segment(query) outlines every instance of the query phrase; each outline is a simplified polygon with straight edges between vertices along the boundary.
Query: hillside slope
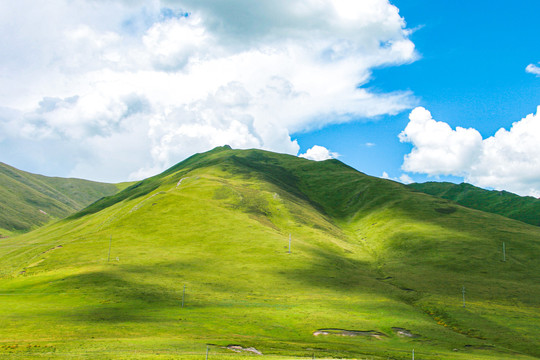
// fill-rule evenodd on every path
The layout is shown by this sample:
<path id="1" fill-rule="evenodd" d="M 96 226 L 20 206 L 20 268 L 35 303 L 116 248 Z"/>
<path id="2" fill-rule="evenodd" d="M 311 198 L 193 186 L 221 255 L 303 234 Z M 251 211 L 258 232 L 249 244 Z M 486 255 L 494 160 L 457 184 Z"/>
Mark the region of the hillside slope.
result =
<path id="1" fill-rule="evenodd" d="M 513 219 L 537 226 L 540 226 L 540 199 L 528 196 L 524 197 L 504 191 L 493 191 L 482 189 L 466 183 L 456 184 L 443 182 L 410 183 L 408 186 L 416 190 L 435 196 L 449 200 L 470 208 L 497 214 Z"/>
<path id="2" fill-rule="evenodd" d="M 495 215 L 473 210 L 410 189 L 401 184 L 364 175 L 336 160 L 319 162 L 257 150 L 235 150 L 225 147 L 192 157 L 157 176 L 145 180 L 98 202 L 65 220 L 0 242 L 0 277 L 2 306 L 0 310 L 0 352 L 3 358 L 39 357 L 131 359 L 135 358 L 198 359 L 209 349 L 211 359 L 246 357 L 253 353 L 239 349 L 255 348 L 269 359 L 332 358 L 410 359 L 413 348 L 417 359 L 540 359 L 537 337 L 540 320 L 540 228 Z M 506 262 L 502 261 L 502 242 L 506 243 Z"/>
<path id="3" fill-rule="evenodd" d="M 63 218 L 81 209 L 102 197 L 114 194 L 119 190 L 118 185 L 101 183 L 78 179 L 69 179 L 54 177 L 48 177 L 24 172 L 0 162 L 0 236 L 15 233 L 25 232 L 42 225 L 53 219 Z"/>

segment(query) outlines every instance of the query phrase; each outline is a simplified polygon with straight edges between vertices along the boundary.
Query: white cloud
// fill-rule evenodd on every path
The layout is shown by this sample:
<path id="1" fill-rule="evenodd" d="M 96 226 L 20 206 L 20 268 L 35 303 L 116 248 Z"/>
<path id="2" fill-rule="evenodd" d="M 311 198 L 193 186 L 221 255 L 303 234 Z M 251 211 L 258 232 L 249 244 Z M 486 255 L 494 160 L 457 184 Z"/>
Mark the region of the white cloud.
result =
<path id="1" fill-rule="evenodd" d="M 2 71 L 0 98 L 3 120 L 0 153 L 17 152 L 17 162 L 28 164 L 28 170 L 40 165 L 35 157 L 25 151 L 29 140 L 45 156 L 57 157 L 56 162 L 65 164 L 64 171 L 54 175 L 88 176 L 93 179 L 123 181 L 129 174 L 136 177 L 159 171 L 195 152 L 226 144 L 239 148 L 252 147 L 297 154 L 299 147 L 289 134 L 337 123 L 397 113 L 411 107 L 415 100 L 410 92 L 374 93 L 360 87 L 368 82 L 374 67 L 410 63 L 418 57 L 397 8 L 385 0 L 283 0 L 271 1 L 232 0 L 225 2 L 206 0 L 155 0 L 151 2 L 127 1 L 54 0 L 38 4 L 30 0 L 0 3 L 0 67 Z M 122 159 L 126 149 L 138 145 L 137 158 Z M 63 146 L 70 151 L 56 151 Z"/>
<path id="2" fill-rule="evenodd" d="M 202 20 L 199 16 L 193 15 L 187 17 L 173 18 L 154 24 L 146 33 L 142 39 L 146 51 L 150 56 L 153 64 L 155 68 L 165 70 L 173 70 L 182 69 L 191 60 L 199 60 L 204 57 L 207 52 L 217 45 L 211 38 L 202 24 Z"/>
<path id="3" fill-rule="evenodd" d="M 407 174 L 402 174 L 399 179 L 399 181 L 405 184 L 410 184 L 414 182 L 414 180 Z"/>
<path id="4" fill-rule="evenodd" d="M 410 122 L 399 136 L 401 142 L 411 142 L 414 146 L 411 153 L 406 155 L 402 169 L 409 172 L 422 172 L 434 175 L 448 175 L 453 174 L 462 175 L 477 159 L 480 153 L 482 138 L 479 132 L 474 129 L 465 129 L 458 126 L 455 131 L 446 123 L 433 120 L 429 111 L 422 107 L 417 107 L 409 115 Z"/>
<path id="5" fill-rule="evenodd" d="M 406 155 L 402 168 L 407 171 L 432 175 L 450 175 L 463 176 L 466 181 L 481 187 L 488 187 L 500 190 L 505 189 L 521 195 L 540 196 L 540 106 L 535 114 L 530 114 L 520 121 L 513 123 L 510 130 L 501 129 L 497 131 L 495 135 L 483 140 L 477 130 L 458 128 L 453 131 L 447 123 L 434 121 L 429 112 L 423 108 L 415 108 L 410 115 L 410 121 L 406 128 L 400 135 L 401 141 L 413 143 L 413 148 L 410 154 Z"/>
<path id="6" fill-rule="evenodd" d="M 302 157 L 311 160 L 317 161 L 321 161 L 330 159 L 334 159 L 340 156 L 339 155 L 338 153 L 332 152 L 323 146 L 315 145 L 313 147 L 307 150 L 305 154 L 300 154 L 299 157 Z"/>
<path id="7" fill-rule="evenodd" d="M 392 181 L 400 182 L 404 184 L 410 184 L 414 182 L 414 180 L 407 174 L 403 174 L 398 178 L 394 177 L 390 177 L 388 173 L 384 171 L 381 177 L 381 178 L 389 180 L 394 180 Z"/>
<path id="8" fill-rule="evenodd" d="M 525 70 L 527 72 L 536 75 L 537 77 L 540 76 L 540 67 L 539 67 L 536 65 L 531 63 L 531 64 L 528 65 Z"/>

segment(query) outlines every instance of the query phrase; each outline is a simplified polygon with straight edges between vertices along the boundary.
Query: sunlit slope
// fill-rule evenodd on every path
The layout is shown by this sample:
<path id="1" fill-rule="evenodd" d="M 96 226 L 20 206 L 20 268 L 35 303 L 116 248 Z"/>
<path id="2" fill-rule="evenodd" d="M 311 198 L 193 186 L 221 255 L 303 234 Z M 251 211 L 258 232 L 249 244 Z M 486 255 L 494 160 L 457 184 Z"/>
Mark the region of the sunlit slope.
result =
<path id="1" fill-rule="evenodd" d="M 536 227 L 465 208 L 408 189 L 402 185 L 364 175 L 337 161 L 318 162 L 256 150 L 242 151 L 221 148 L 195 156 L 161 174 L 96 203 L 70 219 L 0 243 L 1 284 L 0 351 L 4 357 L 45 356 L 84 358 L 201 358 L 209 343 L 213 358 L 236 354 L 224 347 L 232 344 L 279 356 L 410 359 L 412 348 L 420 359 L 531 359 L 540 356 L 537 339 L 539 315 L 538 261 L 540 232 Z M 341 336 L 343 330 L 357 330 L 356 336 Z M 507 249 L 506 263 L 502 261 L 502 241 Z M 466 286 L 466 308 L 462 302 L 462 286 Z M 187 288 L 182 308 L 184 284 Z"/>
<path id="2" fill-rule="evenodd" d="M 466 183 L 457 184 L 442 182 L 428 182 L 424 183 L 415 183 L 408 185 L 414 189 L 432 195 L 453 201 L 467 207 L 497 214 L 504 216 L 530 224 L 540 226 L 540 199 L 529 196 L 521 196 L 504 191 L 493 191 L 482 189 Z"/>
<path id="3" fill-rule="evenodd" d="M 117 185 L 89 181 L 85 180 L 50 177 L 28 173 L 4 164 L 0 162 L 0 236 L 20 232 L 25 232 L 46 223 L 51 220 L 62 218 L 79 210 L 102 197 L 114 194 L 119 190 Z"/>

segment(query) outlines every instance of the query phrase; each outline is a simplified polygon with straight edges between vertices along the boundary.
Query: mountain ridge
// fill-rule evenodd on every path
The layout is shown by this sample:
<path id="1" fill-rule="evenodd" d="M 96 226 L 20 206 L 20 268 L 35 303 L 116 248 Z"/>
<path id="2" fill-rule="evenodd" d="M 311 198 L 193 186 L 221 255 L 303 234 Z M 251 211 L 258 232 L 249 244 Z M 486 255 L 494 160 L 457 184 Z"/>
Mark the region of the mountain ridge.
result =
<path id="1" fill-rule="evenodd" d="M 408 186 L 419 191 L 455 202 L 463 206 L 500 215 L 536 226 L 540 226 L 540 199 L 529 196 L 520 196 L 506 191 L 486 190 L 466 183 L 456 184 L 445 182 L 410 183 Z"/>
<path id="2" fill-rule="evenodd" d="M 69 178 L 51 177 L 25 172 L 6 164 L 0 163 L 0 223 L 0 234 L 9 234 L 28 231 L 55 219 L 60 219 L 81 209 L 100 198 L 117 192 L 122 185 L 118 185 L 94 182 L 88 180 Z"/>
<path id="3" fill-rule="evenodd" d="M 540 228 L 469 208 L 422 193 L 398 183 L 365 175 L 334 159 L 320 162 L 259 150 L 236 150 L 220 148 L 192 157 L 151 178 L 146 179 L 92 205 L 75 216 L 0 242 L 0 276 L 5 306 L 0 309 L 0 338 L 10 339 L 5 346 L 18 346 L 13 357 L 21 356 L 29 345 L 49 346 L 66 357 L 97 358 L 193 358 L 209 345 L 215 357 L 230 356 L 229 344 L 254 348 L 273 359 L 337 357 L 341 358 L 408 359 L 413 348 L 421 359 L 539 359 L 540 349 L 536 340 L 540 291 L 539 281 Z M 504 262 L 501 243 L 505 242 L 507 254 Z M 8 350 L 0 347 L 0 354 L 9 355 Z"/>

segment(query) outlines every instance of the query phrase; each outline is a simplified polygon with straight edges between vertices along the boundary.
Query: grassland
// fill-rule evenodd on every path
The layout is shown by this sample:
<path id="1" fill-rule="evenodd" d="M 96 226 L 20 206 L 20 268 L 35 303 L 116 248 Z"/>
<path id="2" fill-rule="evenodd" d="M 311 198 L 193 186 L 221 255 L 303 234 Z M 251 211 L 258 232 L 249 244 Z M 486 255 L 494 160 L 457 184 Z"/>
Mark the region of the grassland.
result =
<path id="1" fill-rule="evenodd" d="M 50 177 L 28 173 L 4 164 L 0 162 L 0 236 L 7 236 L 29 231 L 49 222 L 63 218 L 87 206 L 102 197 L 114 194 L 123 188 L 126 184 L 107 184 L 78 179 Z"/>
<path id="2" fill-rule="evenodd" d="M 208 347 L 210 359 L 239 359 L 258 356 L 246 351 L 236 353 L 226 348 L 229 344 L 259 349 L 266 359 L 316 358 L 409 359 L 414 348 L 416 359 L 540 359 L 538 336 L 540 329 L 540 228 L 502 217 L 474 210 L 412 190 L 400 184 L 367 176 L 335 160 L 318 162 L 256 150 L 243 151 L 218 148 L 210 152 L 196 155 L 163 173 L 99 201 L 70 218 L 23 235 L 0 240 L 0 352 L 1 358 L 202 359 Z M 502 262 L 502 241 L 507 245 L 507 262 Z M 343 336 L 341 330 L 357 330 L 356 336 Z"/>
<path id="3" fill-rule="evenodd" d="M 458 203 L 463 206 L 508 217 L 517 220 L 536 226 L 540 226 L 540 199 L 529 196 L 524 197 L 505 191 L 485 190 L 466 183 L 458 184 L 443 182 L 428 182 L 424 183 L 415 183 L 408 185 L 413 189 Z"/>

